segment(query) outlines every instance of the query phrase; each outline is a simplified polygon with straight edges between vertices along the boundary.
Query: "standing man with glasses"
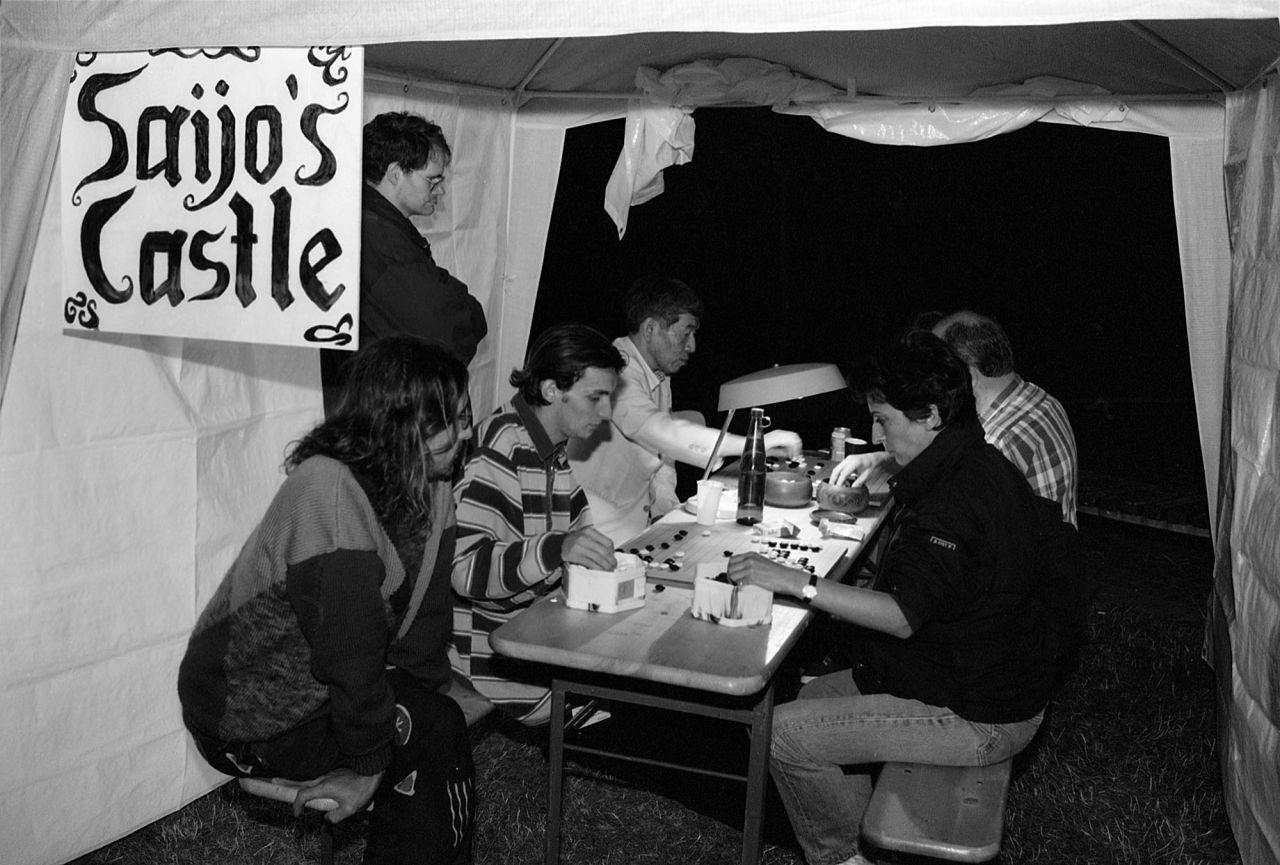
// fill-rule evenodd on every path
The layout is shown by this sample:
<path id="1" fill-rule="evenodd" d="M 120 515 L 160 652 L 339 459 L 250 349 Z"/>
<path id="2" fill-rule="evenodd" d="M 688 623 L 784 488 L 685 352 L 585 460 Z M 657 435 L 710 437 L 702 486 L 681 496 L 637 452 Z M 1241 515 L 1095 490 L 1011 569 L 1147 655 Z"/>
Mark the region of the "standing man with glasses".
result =
<path id="1" fill-rule="evenodd" d="M 422 337 L 448 347 L 464 364 L 469 364 L 488 328 L 483 310 L 465 284 L 435 263 L 429 244 L 411 221 L 412 216 L 432 217 L 444 192 L 445 170 L 451 160 L 451 150 L 439 126 L 416 114 L 388 111 L 368 122 L 363 129 L 363 175 L 359 339 L 362 347 L 381 337 L 405 333 Z M 326 416 L 332 416 L 353 353 L 327 349 L 321 353 Z"/>

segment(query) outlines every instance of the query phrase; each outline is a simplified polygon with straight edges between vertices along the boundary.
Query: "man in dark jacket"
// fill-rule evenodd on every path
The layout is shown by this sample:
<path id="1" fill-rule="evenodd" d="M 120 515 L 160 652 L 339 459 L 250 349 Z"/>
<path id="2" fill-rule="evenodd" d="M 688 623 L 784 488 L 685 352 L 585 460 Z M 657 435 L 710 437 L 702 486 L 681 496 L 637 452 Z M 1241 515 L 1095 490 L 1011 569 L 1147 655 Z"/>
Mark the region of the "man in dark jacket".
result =
<path id="1" fill-rule="evenodd" d="M 365 125 L 363 135 L 363 177 L 361 249 L 359 345 L 367 345 L 379 337 L 400 334 L 418 335 L 448 347 L 465 364 L 469 364 L 488 328 L 482 308 L 463 283 L 435 263 L 429 244 L 410 220 L 411 216 L 432 216 L 443 193 L 444 172 L 451 160 L 451 151 L 439 126 L 416 114 L 390 112 L 379 115 Z M 326 416 L 332 416 L 352 353 L 328 349 L 321 353 Z"/>
<path id="2" fill-rule="evenodd" d="M 1037 498 L 1020 472 L 982 437 L 966 365 L 934 334 L 917 330 L 901 339 L 856 384 L 871 412 L 874 438 L 902 468 L 890 482 L 896 507 L 874 584 L 863 587 L 813 579 L 751 553 L 731 559 L 729 579 L 794 597 L 852 627 L 840 631 L 855 667 L 817 678 L 803 687 L 797 700 L 777 707 L 773 722 L 771 769 L 798 839 L 810 865 L 858 865 L 866 861 L 858 850 L 858 828 L 872 789 L 866 764 L 895 760 L 952 765 L 984 765 L 1010 759 L 1029 743 L 1039 726 L 1055 678 L 1054 649 L 1045 638 L 1046 616 L 1039 584 Z"/>

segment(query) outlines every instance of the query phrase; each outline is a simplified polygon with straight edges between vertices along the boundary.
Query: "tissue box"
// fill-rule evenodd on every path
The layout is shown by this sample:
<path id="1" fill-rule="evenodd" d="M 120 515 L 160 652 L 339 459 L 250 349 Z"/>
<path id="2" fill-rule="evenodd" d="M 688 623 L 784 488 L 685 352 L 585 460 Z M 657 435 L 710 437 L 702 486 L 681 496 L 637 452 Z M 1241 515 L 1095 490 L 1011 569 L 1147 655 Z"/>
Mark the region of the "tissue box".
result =
<path id="1" fill-rule="evenodd" d="M 744 627 L 770 624 L 773 599 L 772 591 L 755 586 L 737 586 L 715 579 L 726 569 L 720 563 L 699 563 L 696 567 L 691 615 L 695 618 L 730 627 Z"/>
<path id="2" fill-rule="evenodd" d="M 613 571 L 597 570 L 574 564 L 567 564 L 564 589 L 566 605 L 570 608 L 611 613 L 632 609 L 645 605 L 645 564 L 638 556 L 620 552 L 616 556 L 617 566 Z"/>

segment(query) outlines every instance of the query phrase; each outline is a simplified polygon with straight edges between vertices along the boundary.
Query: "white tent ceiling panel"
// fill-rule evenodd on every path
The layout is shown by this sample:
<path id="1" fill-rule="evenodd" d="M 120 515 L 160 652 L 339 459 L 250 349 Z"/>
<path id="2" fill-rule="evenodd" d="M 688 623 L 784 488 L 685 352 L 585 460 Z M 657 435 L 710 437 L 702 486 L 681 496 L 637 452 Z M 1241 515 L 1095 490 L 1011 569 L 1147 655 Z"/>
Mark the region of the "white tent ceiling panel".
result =
<path id="1" fill-rule="evenodd" d="M 641 65 L 664 69 L 701 59 L 753 57 L 788 67 L 796 73 L 845 90 L 852 82 L 860 94 L 906 97 L 964 96 L 979 88 L 1048 75 L 1087 82 L 1118 94 L 1185 94 L 1219 90 L 1218 81 L 1235 88 L 1250 83 L 1280 55 L 1280 28 L 1273 22 L 1217 20 L 1208 28 L 1204 22 L 1084 23 L 1054 27 L 1012 26 L 993 28 L 958 27 L 804 33 L 707 33 L 665 32 L 568 38 L 559 43 L 544 39 L 478 43 L 402 42 L 368 47 L 368 63 L 381 68 L 404 70 L 432 79 L 507 89 L 519 87 L 529 70 L 537 70 L 525 85 L 528 92 L 627 93 L 634 89 L 634 71 Z M 1179 55 L 1196 59 L 1193 69 Z"/>
<path id="2" fill-rule="evenodd" d="M 0 327 L 6 355 L 0 359 L 0 542 L 0 697 L 0 849 L 17 852 L 18 863 L 62 862 L 177 808 L 216 781 L 181 728 L 173 684 L 187 631 L 279 483 L 283 452 L 319 415 L 318 373 L 312 351 L 150 338 L 70 338 L 61 333 L 57 268 L 58 202 L 48 186 L 70 59 L 75 52 L 208 45 L 366 44 L 369 67 L 402 70 L 418 83 L 368 81 L 365 115 L 399 106 L 441 121 L 456 153 L 442 215 L 427 234 L 442 265 L 461 276 L 485 305 L 492 329 L 472 367 L 474 400 L 481 411 L 506 395 L 505 373 L 520 361 L 531 321 L 566 127 L 622 116 L 626 103 L 590 97 L 635 91 L 637 66 L 664 68 L 696 60 L 754 56 L 859 95 L 937 99 L 1048 75 L 1104 88 L 1130 99 L 1118 125 L 1114 101 L 1064 109 L 1071 120 L 1174 136 L 1173 158 L 1189 330 L 1205 329 L 1192 349 L 1198 405 L 1213 406 L 1224 382 L 1225 287 L 1218 105 L 1151 105 L 1141 98 L 1213 95 L 1254 81 L 1280 57 L 1278 0 L 822 0 L 790 5 L 770 0 L 567 0 L 533 4 L 499 0 L 372 3 L 361 0 L 101 0 L 93 3 L 8 0 L 0 7 L 3 59 Z M 1242 409 L 1235 470 L 1244 477 L 1233 541 L 1249 545 L 1238 580 L 1278 583 L 1257 557 L 1275 556 L 1275 514 L 1255 494 L 1259 477 L 1276 477 L 1275 411 L 1276 291 L 1272 288 L 1234 335 L 1263 372 L 1234 379 L 1233 399 Z M 1230 756 L 1248 763 L 1226 780 L 1236 802 L 1274 793 L 1274 727 L 1258 704 L 1236 696 Z M 1203 413 L 1200 439 L 1209 453 L 1215 428 Z M 1273 831 L 1277 807 L 1255 817 L 1263 832 Z M 524 98 L 562 90 L 574 99 Z"/>

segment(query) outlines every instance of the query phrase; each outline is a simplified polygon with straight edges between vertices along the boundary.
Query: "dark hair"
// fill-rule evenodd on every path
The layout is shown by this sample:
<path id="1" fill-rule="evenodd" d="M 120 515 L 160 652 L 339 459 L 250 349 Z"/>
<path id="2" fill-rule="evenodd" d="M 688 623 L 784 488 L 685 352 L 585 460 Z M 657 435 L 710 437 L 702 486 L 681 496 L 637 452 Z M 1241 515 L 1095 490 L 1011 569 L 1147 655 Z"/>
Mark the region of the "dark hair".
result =
<path id="1" fill-rule="evenodd" d="M 451 151 L 440 127 L 419 115 L 406 112 L 386 112 L 373 118 L 363 127 L 363 177 L 368 183 L 378 184 L 392 164 L 399 164 L 404 171 L 414 171 L 423 167 L 434 157 L 447 166 L 451 160 Z"/>
<path id="2" fill-rule="evenodd" d="M 341 402 L 335 414 L 293 445 L 284 463 L 288 472 L 312 456 L 323 455 L 340 461 L 374 481 L 373 507 L 385 527 L 411 532 L 424 531 L 431 526 L 428 439 L 445 429 L 456 430 L 458 408 L 467 392 L 468 374 L 465 366 L 447 348 L 419 337 L 405 335 L 382 338 L 361 349 L 350 364 Z"/>
<path id="3" fill-rule="evenodd" d="M 702 300 L 687 284 L 677 279 L 655 275 L 647 275 L 635 280 L 627 291 L 624 302 L 625 323 L 629 334 L 636 334 L 645 320 L 651 317 L 668 327 L 676 322 L 684 312 L 701 319 L 704 309 Z"/>
<path id="4" fill-rule="evenodd" d="M 561 390 L 567 390 L 582 377 L 589 366 L 619 372 L 625 365 L 625 359 L 604 335 L 592 328 L 575 321 L 550 327 L 531 344 L 524 368 L 512 371 L 509 380 L 529 405 L 549 405 L 541 394 L 539 385 L 550 378 Z"/>
<path id="5" fill-rule="evenodd" d="M 929 331 L 910 330 L 892 342 L 879 359 L 863 365 L 851 376 L 851 387 L 860 398 L 886 403 L 901 411 L 910 419 L 919 420 L 929 416 L 931 406 L 936 405 L 944 427 L 967 418 L 977 418 L 968 369 L 964 363 L 944 342 Z"/>
<path id="6" fill-rule="evenodd" d="M 947 324 L 941 335 L 944 340 L 966 364 L 975 367 L 983 376 L 996 377 L 1013 372 L 1015 368 L 1012 348 L 1007 335 L 1001 326 L 993 318 L 968 310 L 961 310 L 945 318 L 954 319 Z"/>

